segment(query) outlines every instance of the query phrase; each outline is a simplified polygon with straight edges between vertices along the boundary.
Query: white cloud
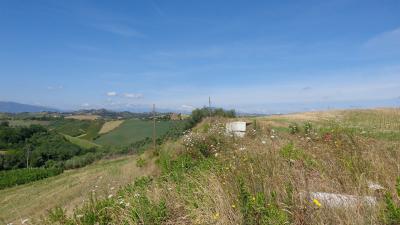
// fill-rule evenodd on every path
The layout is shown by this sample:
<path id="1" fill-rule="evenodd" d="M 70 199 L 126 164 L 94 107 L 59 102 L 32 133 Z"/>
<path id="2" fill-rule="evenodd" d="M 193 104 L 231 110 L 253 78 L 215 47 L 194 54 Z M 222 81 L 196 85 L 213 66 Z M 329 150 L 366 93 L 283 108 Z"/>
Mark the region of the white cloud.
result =
<path id="1" fill-rule="evenodd" d="M 80 106 L 85 107 L 89 107 L 91 105 L 88 103 L 84 103 Z"/>
<path id="2" fill-rule="evenodd" d="M 393 48 L 399 50 L 400 46 L 400 27 L 397 28 L 389 31 L 384 32 L 373 37 L 366 42 L 364 46 L 367 48 L 379 48 L 384 49 L 393 50 Z"/>
<path id="3" fill-rule="evenodd" d="M 144 97 L 143 94 L 139 93 L 125 93 L 123 96 L 127 98 L 130 98 L 139 99 Z"/>
<path id="4" fill-rule="evenodd" d="M 95 24 L 94 27 L 100 30 L 101 30 L 115 34 L 122 36 L 129 37 L 144 37 L 144 35 L 140 32 L 134 29 L 129 26 L 121 24 L 111 23 L 105 23 L 103 24 Z"/>
<path id="5" fill-rule="evenodd" d="M 107 92 L 107 96 L 117 96 L 117 93 L 114 91 L 109 91 L 111 92 Z"/>
<path id="6" fill-rule="evenodd" d="M 47 89 L 50 90 L 59 90 L 63 89 L 63 86 L 61 85 L 57 85 L 59 86 L 48 86 Z"/>
<path id="7" fill-rule="evenodd" d="M 192 110 L 196 108 L 197 107 L 195 107 L 191 105 L 187 105 L 183 104 L 185 105 L 181 105 L 181 108 L 185 110 Z"/>

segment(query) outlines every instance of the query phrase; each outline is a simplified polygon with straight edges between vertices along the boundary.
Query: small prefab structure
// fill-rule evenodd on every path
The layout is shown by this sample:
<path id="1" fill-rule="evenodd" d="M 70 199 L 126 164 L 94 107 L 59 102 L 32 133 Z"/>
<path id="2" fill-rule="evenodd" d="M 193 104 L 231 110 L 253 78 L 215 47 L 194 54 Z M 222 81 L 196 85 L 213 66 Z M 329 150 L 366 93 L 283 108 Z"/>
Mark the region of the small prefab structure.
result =
<path id="1" fill-rule="evenodd" d="M 238 137 L 244 137 L 246 132 L 246 122 L 243 122 L 239 121 L 237 122 L 230 122 L 226 124 L 226 132 L 229 134 L 231 134 Z"/>

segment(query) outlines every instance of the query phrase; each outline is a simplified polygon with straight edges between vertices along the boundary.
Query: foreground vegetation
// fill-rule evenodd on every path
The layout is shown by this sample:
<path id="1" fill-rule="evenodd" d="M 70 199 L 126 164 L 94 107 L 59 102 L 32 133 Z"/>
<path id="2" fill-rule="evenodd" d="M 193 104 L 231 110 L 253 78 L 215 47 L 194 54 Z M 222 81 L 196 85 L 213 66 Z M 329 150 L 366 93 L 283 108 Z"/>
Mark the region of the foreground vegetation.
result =
<path id="1" fill-rule="evenodd" d="M 48 212 L 46 211 L 61 205 L 66 212 L 72 212 L 73 208 L 86 202 L 92 194 L 99 198 L 105 198 L 110 195 L 114 195 L 119 188 L 128 184 L 138 176 L 156 175 L 157 169 L 152 162 L 148 161 L 145 166 L 139 168 L 136 163 L 138 157 L 133 155 L 101 160 L 85 167 L 77 169 L 64 171 L 62 174 L 26 184 L 0 190 L 0 224 L 5 224 L 12 223 L 15 225 L 21 224 L 23 220 L 30 220 L 24 224 L 42 224 L 38 220 Z"/>
<path id="2" fill-rule="evenodd" d="M 143 152 L 148 147 L 152 140 L 147 137 L 126 146 L 108 148 L 92 146 L 92 142 L 64 134 L 60 136 L 80 147 L 86 154 L 76 155 L 63 161 L 49 161 L 45 163 L 45 167 L 51 168 L 70 169 L 61 175 L 32 183 L 10 188 L 0 191 L 0 199 L 4 199 L 0 203 L 0 222 L 16 222 L 16 219 L 21 219 L 18 223 L 27 219 L 32 223 L 47 209 L 57 206 L 61 206 L 68 212 L 77 204 L 82 202 L 73 200 L 77 198 L 84 200 L 89 193 L 93 194 L 92 190 L 96 190 L 99 183 L 103 182 L 103 175 L 111 173 L 108 180 L 127 174 L 130 175 L 114 184 L 108 183 L 108 186 L 113 185 L 107 189 L 105 194 L 98 195 L 98 190 L 93 197 L 100 198 L 109 195 L 117 190 L 116 186 L 129 183 L 135 177 L 152 173 L 156 170 L 151 152 Z M 191 118 L 187 120 L 177 122 L 157 138 L 156 142 L 160 145 L 168 141 L 173 141 L 182 136 L 183 132 L 197 124 L 206 114 L 202 112 L 202 115 L 195 120 Z M 122 155 L 140 152 L 144 154 L 140 157 L 129 157 L 129 168 L 118 162 L 120 161 L 110 161 L 112 166 L 111 168 L 107 160 L 101 161 L 101 159 L 119 157 Z M 53 169 L 37 168 L 39 169 L 8 170 L 7 173 L 14 174 L 20 171 L 49 171 Z M 33 127 L 15 127 L 3 126 L 10 130 L 23 130 L 30 129 Z M 49 131 L 42 127 L 39 127 L 41 132 L 58 134 L 54 131 Z M 80 169 L 76 169 L 90 164 L 100 160 L 100 163 Z M 20 144 L 25 146 L 25 141 L 21 141 Z M 11 186 L 22 183 L 14 182 Z M 52 145 L 47 145 L 50 151 Z M 201 109 L 200 111 L 209 111 L 206 109 Z M 97 178 L 95 177 L 99 174 L 103 174 Z M 6 181 L 13 181 L 7 178 Z M 126 160 L 121 160 L 121 162 L 126 162 Z M 36 176 L 38 179 L 43 177 Z"/>
<path id="3" fill-rule="evenodd" d="M 116 195 L 100 198 L 93 196 L 87 202 L 70 213 L 61 208 L 56 208 L 40 223 L 55 224 L 400 224 L 400 180 L 399 175 L 400 141 L 367 135 L 365 125 L 354 129 L 353 125 L 355 121 L 340 111 L 338 117 L 314 118 L 311 123 L 295 117 L 265 118 L 249 119 L 250 124 L 246 137 L 242 139 L 225 135 L 225 119 L 206 120 L 178 141 L 165 143 L 159 151 L 153 153 L 162 174 L 155 176 L 145 176 L 120 189 Z M 356 197 L 369 196 L 377 201 L 373 204 L 353 203 L 342 205 L 334 205 L 327 200 L 309 197 L 316 192 L 350 195 Z M 385 122 L 396 128 L 397 119 L 391 120 L 387 116 Z M 365 112 L 355 111 L 350 113 L 361 114 Z M 377 124 L 369 124 L 378 128 Z M 399 112 L 395 110 L 388 114 Z"/>

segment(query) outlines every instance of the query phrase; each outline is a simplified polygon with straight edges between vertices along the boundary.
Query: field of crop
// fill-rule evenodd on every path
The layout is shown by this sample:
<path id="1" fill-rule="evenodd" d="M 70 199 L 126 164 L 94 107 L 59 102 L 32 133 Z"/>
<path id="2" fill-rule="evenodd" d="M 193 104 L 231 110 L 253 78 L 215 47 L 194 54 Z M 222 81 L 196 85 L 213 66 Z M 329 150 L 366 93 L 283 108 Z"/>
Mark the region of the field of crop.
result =
<path id="1" fill-rule="evenodd" d="M 153 174 L 156 170 L 153 163 L 149 163 L 139 169 L 136 165 L 137 156 L 130 156 L 109 160 L 104 160 L 83 168 L 66 171 L 60 175 L 31 183 L 11 188 L 0 190 L 0 224 L 7 224 L 12 222 L 20 225 L 22 220 L 29 219 L 30 225 L 42 215 L 47 213 L 47 210 L 57 206 L 61 206 L 71 212 L 74 207 L 83 203 L 93 194 L 100 199 L 110 195 L 115 195 L 119 187 L 130 183 L 138 176 Z"/>
<path id="2" fill-rule="evenodd" d="M 125 120 L 115 120 L 111 121 L 107 121 L 106 124 L 105 122 L 99 132 L 99 134 L 104 134 L 109 132 L 115 129 L 121 125 L 124 121 Z"/>
<path id="3" fill-rule="evenodd" d="M 46 126 L 50 124 L 50 122 L 48 121 L 31 120 L 30 120 L 8 120 L 10 126 L 29 126 L 34 124 L 35 125 L 39 125 Z"/>
<path id="4" fill-rule="evenodd" d="M 96 115 L 74 115 L 72 116 L 68 116 L 64 118 L 69 119 L 84 120 L 95 120 L 100 118 L 100 116 Z"/>
<path id="5" fill-rule="evenodd" d="M 82 148 L 87 149 L 97 147 L 101 147 L 101 146 L 93 142 L 76 137 L 73 137 L 68 135 L 64 135 L 68 141 L 81 147 Z"/>
<path id="6" fill-rule="evenodd" d="M 49 128 L 58 132 L 64 134 L 75 137 L 80 136 L 80 138 L 83 138 L 87 140 L 92 140 L 96 137 L 98 136 L 98 132 L 101 128 L 104 122 L 103 120 L 82 120 L 70 119 L 66 119 L 64 120 L 59 120 L 52 122 L 49 126 Z"/>
<path id="7" fill-rule="evenodd" d="M 126 120 L 117 128 L 108 133 L 104 134 L 94 142 L 103 146 L 124 146 L 144 139 L 147 137 L 152 137 L 153 122 L 151 121 L 142 120 L 134 119 L 129 119 L 131 120 Z M 182 121 L 157 121 L 156 126 L 157 135 L 158 137 L 166 133 L 169 129 L 173 127 Z"/>

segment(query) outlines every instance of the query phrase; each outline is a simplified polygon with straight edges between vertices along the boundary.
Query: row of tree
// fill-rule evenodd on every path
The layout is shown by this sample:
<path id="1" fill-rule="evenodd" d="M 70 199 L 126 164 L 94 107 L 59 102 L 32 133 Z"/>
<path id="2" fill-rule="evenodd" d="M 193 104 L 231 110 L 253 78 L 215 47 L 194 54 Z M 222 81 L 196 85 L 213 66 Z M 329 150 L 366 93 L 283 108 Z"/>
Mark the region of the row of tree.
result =
<path id="1" fill-rule="evenodd" d="M 2 154 L 0 154 L 0 170 L 5 170 L 32 167 L 41 167 L 45 166 L 50 162 L 55 162 L 68 160 L 74 156 L 85 154 L 88 150 L 83 149 L 76 145 L 71 143 L 62 135 L 52 131 L 47 130 L 46 128 L 39 125 L 32 125 L 28 127 L 12 127 L 4 122 L 0 124 L 0 149 L 2 150 Z"/>

